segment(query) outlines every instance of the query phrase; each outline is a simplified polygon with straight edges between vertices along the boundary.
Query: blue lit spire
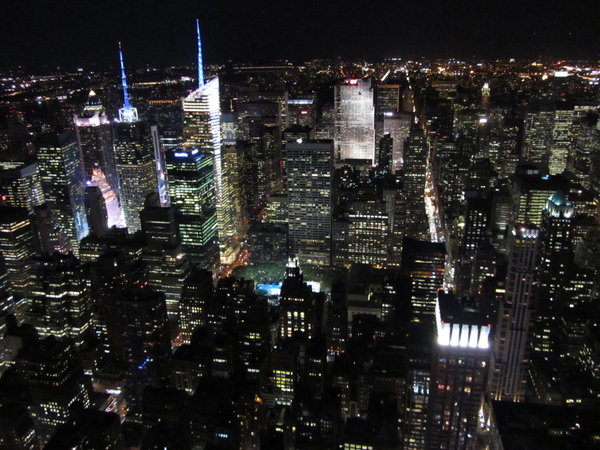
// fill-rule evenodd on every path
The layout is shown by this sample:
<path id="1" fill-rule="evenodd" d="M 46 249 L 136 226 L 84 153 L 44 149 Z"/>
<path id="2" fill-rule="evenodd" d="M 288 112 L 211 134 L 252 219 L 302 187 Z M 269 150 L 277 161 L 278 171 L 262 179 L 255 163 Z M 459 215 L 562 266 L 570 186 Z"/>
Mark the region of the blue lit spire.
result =
<path id="1" fill-rule="evenodd" d="M 121 73 L 121 77 L 123 92 L 124 100 L 123 107 L 119 111 L 119 122 L 134 122 L 138 120 L 138 116 L 137 109 L 130 104 L 126 75 L 124 66 L 123 55 L 121 46 L 121 42 L 119 42 L 119 53 Z"/>
<path id="2" fill-rule="evenodd" d="M 204 74 L 203 63 L 202 52 L 201 39 L 199 23 L 199 18 L 196 21 L 197 34 L 198 56 L 198 88 L 201 88 L 204 84 Z"/>

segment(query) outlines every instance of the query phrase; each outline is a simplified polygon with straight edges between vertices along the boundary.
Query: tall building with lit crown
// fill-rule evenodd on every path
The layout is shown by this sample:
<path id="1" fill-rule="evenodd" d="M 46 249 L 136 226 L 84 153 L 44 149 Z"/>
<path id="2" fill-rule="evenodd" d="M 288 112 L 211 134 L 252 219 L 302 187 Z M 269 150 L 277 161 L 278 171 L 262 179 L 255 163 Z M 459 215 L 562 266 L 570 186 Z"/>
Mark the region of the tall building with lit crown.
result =
<path id="1" fill-rule="evenodd" d="M 318 294 L 312 292 L 312 288 L 305 281 L 297 259 L 288 260 L 284 279 L 281 289 L 281 299 L 280 303 L 282 314 L 279 336 L 282 338 L 291 338 L 297 333 L 304 335 L 309 339 L 314 338 L 317 333 L 315 318 L 319 315 L 317 314 L 318 306 Z"/>
<path id="2" fill-rule="evenodd" d="M 119 111 L 119 118 L 115 125 L 115 138 L 116 164 L 120 189 L 120 196 L 125 222 L 129 232 L 133 233 L 141 229 L 139 212 L 143 209 L 146 196 L 151 193 L 157 191 L 157 182 L 154 158 L 154 150 L 150 133 L 150 129 L 147 123 L 139 119 L 137 110 L 130 103 L 121 47 L 119 43 L 119 51 L 121 67 L 121 75 L 124 100 L 123 106 Z"/>
<path id="3" fill-rule="evenodd" d="M 115 123 L 117 169 L 120 181 L 120 195 L 125 223 L 129 232 L 133 233 L 141 229 L 139 212 L 143 209 L 145 196 L 157 190 L 153 156 L 153 151 L 148 127 L 145 122 L 139 121 L 135 122 L 121 122 Z"/>
<path id="4" fill-rule="evenodd" d="M 335 120 L 334 136 L 336 161 L 341 161 L 349 159 L 369 160 L 374 161 L 375 152 L 374 110 L 373 91 L 370 79 L 349 79 L 335 86 L 334 96 Z"/>
<path id="5" fill-rule="evenodd" d="M 483 405 L 490 354 L 490 345 L 489 341 L 491 326 L 485 323 L 481 314 L 475 310 L 462 304 L 451 294 L 440 293 L 435 307 L 437 343 L 434 360 L 428 409 L 427 434 L 427 448 L 464 449 L 474 449 L 481 448 L 476 439 L 480 424 L 480 416 Z"/>
<path id="6" fill-rule="evenodd" d="M 45 199 L 51 210 L 61 233 L 67 238 L 71 249 L 77 256 L 79 249 L 79 241 L 89 234 L 85 208 L 84 190 L 83 167 L 74 132 L 68 131 L 58 134 L 52 134 L 44 135 L 40 140 L 38 155 L 38 162 Z"/>
<path id="7" fill-rule="evenodd" d="M 567 285 L 572 268 L 574 251 L 572 241 L 573 216 L 575 211 L 572 203 L 563 191 L 557 191 L 548 199 L 546 207 L 542 212 L 540 231 L 540 253 L 538 270 L 539 286 L 539 296 L 536 314 L 536 321 L 532 343 L 534 351 L 548 356 L 558 350 L 558 338 L 561 319 L 561 310 L 565 300 Z"/>
<path id="8" fill-rule="evenodd" d="M 223 175 L 222 141 L 221 128 L 221 116 L 219 92 L 219 79 L 216 77 L 205 83 L 204 79 L 199 25 L 197 21 L 198 53 L 198 88 L 183 99 L 183 133 L 184 147 L 188 149 L 198 149 L 211 155 L 213 159 L 214 189 L 218 229 L 218 238 L 221 264 L 230 264 L 235 260 L 239 251 L 239 244 L 237 240 L 237 227 L 232 196 L 230 194 L 230 184 L 227 176 Z"/>
<path id="9" fill-rule="evenodd" d="M 333 144 L 330 140 L 308 141 L 299 141 L 286 143 L 286 158 L 288 191 L 289 254 L 298 257 L 302 264 L 323 265 L 329 265 L 331 260 L 331 224 L 332 204 L 331 196 L 333 168 Z"/>
<path id="10" fill-rule="evenodd" d="M 90 180 L 94 170 L 101 170 L 105 176 L 108 183 L 113 191 L 118 196 L 119 188 L 115 157 L 112 128 L 110 121 L 106 115 L 105 111 L 96 93 L 92 90 L 84 107 L 81 115 L 75 115 L 73 119 L 76 131 L 78 144 L 81 152 L 84 169 L 84 177 L 86 181 Z"/>
<path id="11" fill-rule="evenodd" d="M 509 262 L 503 300 L 499 303 L 494 341 L 490 379 L 490 392 L 493 399 L 506 401 L 519 402 L 524 401 L 527 385 L 527 376 L 530 358 L 529 347 L 532 335 L 532 324 L 534 319 L 538 288 L 537 277 L 537 270 L 539 239 L 539 228 L 534 225 L 521 224 L 513 227 L 509 243 Z"/>
<path id="12" fill-rule="evenodd" d="M 200 264 L 205 268 L 212 269 L 218 260 L 217 233 L 217 215 L 214 191 L 214 160 L 212 155 L 196 149 L 173 149 L 167 151 L 166 156 L 167 169 L 169 177 L 169 192 L 172 207 L 177 208 L 179 229 L 182 241 L 183 249 L 193 263 Z"/>

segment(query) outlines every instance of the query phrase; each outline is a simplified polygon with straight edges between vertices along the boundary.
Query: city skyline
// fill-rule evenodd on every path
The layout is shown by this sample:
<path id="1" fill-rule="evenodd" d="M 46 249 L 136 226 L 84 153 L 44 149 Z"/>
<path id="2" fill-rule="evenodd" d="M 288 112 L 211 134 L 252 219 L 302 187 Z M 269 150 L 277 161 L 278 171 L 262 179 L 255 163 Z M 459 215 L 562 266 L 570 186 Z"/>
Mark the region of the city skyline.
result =
<path id="1" fill-rule="evenodd" d="M 5 42 L 21 60 L 36 59 L 43 71 L 19 69 L 0 74 L 0 450 L 105 449 L 321 450 L 496 450 L 512 448 L 593 448 L 600 438 L 600 59 L 579 59 L 570 45 L 589 34 L 590 11 L 578 4 L 549 19 L 556 6 L 426 2 L 365 5 L 338 2 L 274 4 L 234 1 L 227 3 L 95 3 L 74 13 L 69 2 L 47 11 L 42 27 L 35 7 L 21 33 L 32 42 L 27 53 L 13 40 Z M 426 48 L 459 53 L 465 48 L 537 48 L 538 40 L 521 44 L 524 30 L 537 36 L 561 30 L 568 58 L 381 58 L 380 51 L 405 45 L 424 56 Z M 351 56 L 289 61 L 316 46 L 325 54 L 339 46 Z M 92 44 L 99 71 L 87 69 L 80 51 Z M 154 68 L 145 65 L 177 60 L 184 55 L 185 66 Z M 115 36 L 110 63 L 104 63 L 103 48 Z M 264 53 L 279 62 L 246 63 Z M 243 51 L 234 64 L 213 63 Z M 65 41 L 83 31 L 96 38 Z M 56 32 L 45 44 L 39 41 L 49 27 Z M 77 70 L 54 66 L 77 60 Z M 354 55 L 367 51 L 370 62 Z M 49 57 L 55 68 L 41 67 Z"/>

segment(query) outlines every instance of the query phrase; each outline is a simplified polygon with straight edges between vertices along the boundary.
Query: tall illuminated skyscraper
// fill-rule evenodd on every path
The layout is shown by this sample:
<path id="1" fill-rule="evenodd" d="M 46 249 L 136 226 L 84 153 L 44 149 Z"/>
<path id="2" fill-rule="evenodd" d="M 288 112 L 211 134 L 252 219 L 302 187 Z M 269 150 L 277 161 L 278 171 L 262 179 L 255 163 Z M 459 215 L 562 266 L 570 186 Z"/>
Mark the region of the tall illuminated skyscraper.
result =
<path id="1" fill-rule="evenodd" d="M 88 186 L 98 186 L 102 193 L 107 207 L 108 219 L 108 226 L 123 226 L 123 216 L 119 201 L 119 182 L 116 165 L 112 126 L 96 93 L 92 90 L 83 108 L 81 117 L 76 114 L 73 118 L 84 170 L 84 179 Z"/>
<path id="2" fill-rule="evenodd" d="M 374 112 L 373 91 L 370 79 L 348 79 L 335 87 L 335 126 L 334 130 L 335 152 L 336 161 L 349 159 L 374 160 L 375 156 Z"/>
<path id="3" fill-rule="evenodd" d="M 184 126 L 183 131 L 184 147 L 188 149 L 198 149 L 211 155 L 213 160 L 214 169 L 214 192 L 216 203 L 220 257 L 221 264 L 228 264 L 234 261 L 239 250 L 239 245 L 237 241 L 238 230 L 235 222 L 233 200 L 230 194 L 227 180 L 223 175 L 221 123 L 221 115 L 219 93 L 219 79 L 216 77 L 205 83 L 204 78 L 199 22 L 197 20 L 198 58 L 198 88 L 187 96 L 183 101 L 183 118 Z"/>
<path id="4" fill-rule="evenodd" d="M 60 134 L 52 134 L 44 135 L 41 139 L 38 154 L 38 162 L 45 199 L 51 210 L 61 233 L 67 238 L 71 250 L 78 256 L 79 246 L 79 241 L 88 235 L 88 227 L 86 215 L 84 198 L 85 194 L 84 189 L 83 168 L 75 134 L 71 131 L 66 131 Z"/>
<path id="5" fill-rule="evenodd" d="M 573 257 L 572 233 L 573 229 L 573 217 L 576 209 L 563 191 L 557 191 L 548 199 L 547 204 L 542 213 L 540 232 L 540 254 L 538 272 L 540 293 L 536 313 L 536 322 L 533 339 L 533 349 L 537 352 L 549 356 L 558 351 L 559 328 L 561 321 L 561 311 L 567 295 L 566 288 L 569 278 Z"/>
<path id="6" fill-rule="evenodd" d="M 146 122 L 139 120 L 137 110 L 130 103 L 121 48 L 119 43 L 119 51 L 124 102 L 123 106 L 119 111 L 119 120 L 115 123 L 116 151 L 116 165 L 119 178 L 121 205 L 123 210 L 126 225 L 130 233 L 140 230 L 141 226 L 139 213 L 143 209 L 146 196 L 150 193 L 157 191 L 157 182 L 153 147 L 149 128 Z"/>
<path id="7" fill-rule="evenodd" d="M 376 124 L 378 131 L 378 142 L 382 135 L 388 135 L 392 138 L 391 165 L 391 171 L 394 173 L 402 168 L 403 164 L 405 143 L 411 129 L 412 115 L 407 113 L 388 112 L 390 111 L 379 114 Z"/>
<path id="8" fill-rule="evenodd" d="M 81 153 L 84 169 L 84 176 L 86 180 L 90 180 L 94 169 L 100 169 L 105 175 L 108 183 L 114 192 L 118 195 L 118 180 L 114 152 L 112 131 L 110 121 L 106 115 L 105 111 L 96 93 L 92 90 L 89 94 L 88 100 L 84 106 L 82 116 L 75 115 L 73 120 L 76 127 L 77 138 Z"/>
<path id="9" fill-rule="evenodd" d="M 166 155 L 167 169 L 169 177 L 169 193 L 172 206 L 178 209 L 178 220 L 183 249 L 193 263 L 199 264 L 205 268 L 213 269 L 218 257 L 217 240 L 217 217 L 214 190 L 213 158 L 211 154 L 203 152 L 197 149 L 176 149 L 167 151 Z"/>
<path id="10" fill-rule="evenodd" d="M 490 389 L 492 397 L 496 400 L 500 400 L 520 402 L 524 400 L 526 390 L 527 372 L 529 361 L 529 346 L 531 338 L 531 328 L 537 294 L 537 273 L 538 243 L 539 229 L 534 225 L 519 224 L 513 228 L 509 243 L 509 261 L 504 298 L 499 304 L 497 319 L 497 329 L 494 340 Z"/>
<path id="11" fill-rule="evenodd" d="M 289 247 L 290 255 L 297 256 L 302 264 L 329 265 L 331 260 L 331 228 L 332 202 L 331 198 L 333 163 L 333 146 L 331 140 L 307 141 L 299 140 L 286 144 L 286 164 L 288 172 L 288 203 Z"/>
<path id="12" fill-rule="evenodd" d="M 489 338 L 491 327 L 483 321 L 483 315 L 471 308 L 459 303 L 453 294 L 440 293 L 435 308 L 437 341 L 428 407 L 427 444 L 426 448 L 465 449 L 479 448 L 476 441 L 480 423 L 480 411 L 483 405 L 490 354 Z"/>

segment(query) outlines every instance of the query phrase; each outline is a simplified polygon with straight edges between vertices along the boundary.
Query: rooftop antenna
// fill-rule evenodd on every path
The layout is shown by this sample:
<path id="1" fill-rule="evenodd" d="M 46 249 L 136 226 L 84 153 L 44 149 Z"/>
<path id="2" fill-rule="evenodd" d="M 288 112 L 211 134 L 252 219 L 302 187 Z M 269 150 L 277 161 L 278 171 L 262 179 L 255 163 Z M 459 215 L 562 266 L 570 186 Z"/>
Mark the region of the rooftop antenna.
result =
<path id="1" fill-rule="evenodd" d="M 123 93 L 124 100 L 123 107 L 119 111 L 119 122 L 134 122 L 138 120 L 138 116 L 137 109 L 133 107 L 130 103 L 126 75 L 124 65 L 122 49 L 121 42 L 119 42 L 119 54 L 121 73 L 121 77 Z"/>
<path id="2" fill-rule="evenodd" d="M 199 18 L 196 21 L 197 34 L 198 56 L 198 88 L 201 88 L 204 84 L 204 76 L 203 63 L 202 52 L 201 39 L 199 23 Z"/>

